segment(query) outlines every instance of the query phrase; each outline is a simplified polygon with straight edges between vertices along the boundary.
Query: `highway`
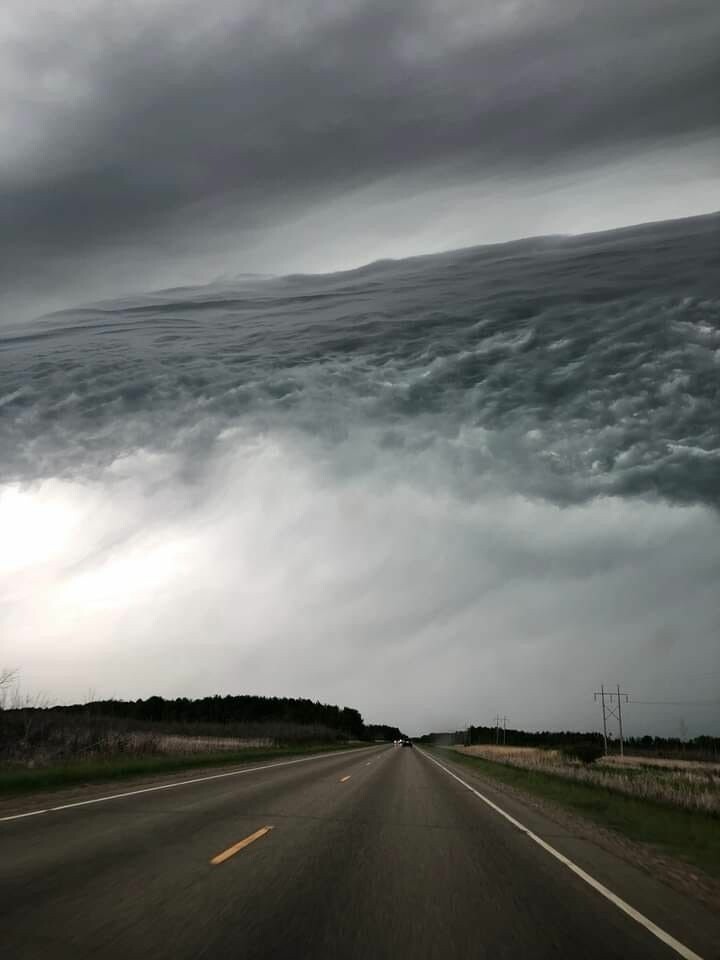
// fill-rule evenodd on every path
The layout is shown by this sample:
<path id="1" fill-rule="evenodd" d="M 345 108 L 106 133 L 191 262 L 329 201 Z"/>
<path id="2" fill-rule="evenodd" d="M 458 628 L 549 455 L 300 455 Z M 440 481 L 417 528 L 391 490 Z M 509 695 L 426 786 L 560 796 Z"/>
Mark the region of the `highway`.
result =
<path id="1" fill-rule="evenodd" d="M 585 960 L 720 957 L 720 922 L 706 907 L 669 889 L 646 873 L 565 830 L 533 808 L 508 797 L 446 758 L 446 754 L 381 745 L 307 760 L 263 765 L 248 771 L 0 822 L 0 955 L 4 960 L 106 958 L 369 958 L 581 958 Z M 106 795 L 132 791 L 132 786 L 114 787 Z"/>

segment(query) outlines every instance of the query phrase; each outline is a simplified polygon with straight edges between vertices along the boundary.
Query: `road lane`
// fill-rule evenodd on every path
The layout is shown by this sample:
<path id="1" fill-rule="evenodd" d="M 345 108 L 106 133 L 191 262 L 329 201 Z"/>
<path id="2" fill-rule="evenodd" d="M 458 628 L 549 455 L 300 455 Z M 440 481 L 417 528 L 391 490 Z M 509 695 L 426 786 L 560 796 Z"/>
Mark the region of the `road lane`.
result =
<path id="1" fill-rule="evenodd" d="M 230 957 L 256 958 L 521 957 L 645 958 L 665 960 L 678 956 L 638 926 L 414 750 L 382 748 L 139 797 L 55 815 L 0 825 L 0 932 L 3 958 Z M 274 829 L 216 867 L 209 860 L 270 824 Z M 712 917 L 696 937 L 714 947 Z"/>
<path id="2" fill-rule="evenodd" d="M 4 807 L 0 812 L 0 823 L 33 818 L 104 803 L 120 801 L 131 797 L 162 792 L 192 785 L 224 780 L 271 769 L 296 765 L 348 754 L 356 749 L 368 750 L 368 746 L 276 761 L 264 761 L 257 765 L 249 764 L 214 773 L 191 775 L 182 771 L 176 774 L 174 779 L 154 778 L 155 782 L 138 784 L 110 794 L 108 784 L 83 784 L 80 796 L 75 787 L 67 797 L 67 791 L 61 790 L 45 795 L 45 804 L 38 796 L 34 802 L 20 804 L 23 808 L 9 811 Z M 94 790 L 95 795 L 87 797 L 87 793 Z"/>
<path id="3" fill-rule="evenodd" d="M 166 792 L 161 791 L 130 796 L 121 801 L 67 809 L 41 817 L 0 823 L 0 922 L 18 900 L 34 903 L 58 890 L 67 891 L 69 879 L 77 889 L 86 883 L 96 885 L 106 875 L 112 884 L 118 870 L 150 856 L 156 861 L 170 851 L 206 842 L 219 849 L 240 838 L 237 831 L 247 824 L 246 834 L 259 826 L 253 818 L 269 808 L 282 816 L 290 809 L 300 818 L 312 810 L 312 791 L 322 791 L 325 783 L 335 783 L 340 773 L 360 767 L 368 756 L 389 748 L 385 747 L 322 757 L 303 765 L 260 768 L 241 777 L 195 783 Z"/>

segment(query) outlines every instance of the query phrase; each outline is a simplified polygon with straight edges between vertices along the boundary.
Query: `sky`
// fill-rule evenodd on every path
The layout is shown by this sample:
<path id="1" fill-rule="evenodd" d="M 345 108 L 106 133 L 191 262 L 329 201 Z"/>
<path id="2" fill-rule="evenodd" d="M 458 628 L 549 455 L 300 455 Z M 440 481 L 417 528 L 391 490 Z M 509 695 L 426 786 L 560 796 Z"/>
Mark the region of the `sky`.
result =
<path id="1" fill-rule="evenodd" d="M 453 0 L 356 0 L 267 3 L 217 0 L 201 5 L 181 0 L 69 0 L 65 2 L 7 0 L 0 15 L 0 290 L 0 322 L 8 323 L 91 299 L 245 273 L 326 272 L 376 260 L 542 233 L 581 232 L 720 209 L 718 110 L 720 11 L 714 0 Z"/>
<path id="2" fill-rule="evenodd" d="M 239 692 L 306 696 L 358 707 L 370 721 L 398 723 L 411 733 L 489 721 L 495 711 L 526 728 L 598 725 L 591 693 L 598 682 L 623 682 L 638 699 L 717 700 L 719 660 L 717 438 L 712 389 L 720 345 L 708 247 L 700 230 L 682 266 L 659 253 L 675 249 L 667 236 L 643 266 L 644 307 L 632 300 L 627 319 L 584 294 L 558 258 L 552 283 L 522 252 L 506 254 L 534 275 L 504 274 L 502 249 L 486 269 L 498 288 L 428 287 L 413 307 L 429 338 L 374 342 L 373 316 L 404 316 L 409 279 L 375 303 L 358 276 L 265 282 L 247 274 L 329 273 L 376 261 L 542 234 L 575 234 L 720 210 L 720 6 L 713 0 L 478 0 L 284 3 L 78 0 L 5 0 L 0 18 L 0 326 L 14 336 L 0 362 L 0 551 L 0 667 L 18 667 L 24 689 L 52 700 Z M 233 345 L 231 329 L 136 293 L 215 280 L 247 295 L 247 342 Z M 630 714 L 629 732 L 720 733 L 719 711 L 680 706 Z M 39 314 L 118 297 L 123 308 L 107 307 L 96 337 L 92 311 L 63 340 L 63 316 L 42 323 L 60 333 L 55 341 L 17 337 Z M 291 292 L 332 291 L 318 314 L 297 312 L 305 355 L 282 336 L 264 342 Z M 449 383 L 443 415 L 417 414 L 408 401 L 436 383 Z M 530 334 L 521 324 L 534 311 L 512 296 L 550 297 L 550 311 Z M 621 287 L 639 285 L 631 237 L 617 259 Z M 345 347 L 345 319 L 367 323 L 369 341 L 354 353 Z M 480 310 L 475 340 L 451 342 L 452 323 Z M 248 372 L 230 366 L 231 349 L 254 357 Z M 378 291 L 395 283 L 390 267 L 373 275 Z M 576 347 L 560 328 L 582 316 Z M 397 276 L 422 279 L 422 266 L 409 264 Z M 613 253 L 599 242 L 598 277 Z M 355 305 L 339 296 L 347 284 L 360 295 Z M 453 392 L 452 366 L 467 393 Z"/>

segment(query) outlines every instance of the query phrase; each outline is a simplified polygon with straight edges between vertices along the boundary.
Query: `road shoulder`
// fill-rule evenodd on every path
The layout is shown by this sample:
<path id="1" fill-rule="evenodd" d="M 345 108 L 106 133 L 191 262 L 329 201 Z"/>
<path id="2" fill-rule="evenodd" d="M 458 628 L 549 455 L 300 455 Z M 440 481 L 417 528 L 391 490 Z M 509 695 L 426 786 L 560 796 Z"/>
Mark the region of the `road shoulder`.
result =
<path id="1" fill-rule="evenodd" d="M 688 865 L 672 861 L 637 843 L 547 801 L 478 773 L 470 765 L 454 759 L 451 751 L 435 748 L 426 752 L 494 803 L 633 906 L 684 942 L 697 943 L 700 930 L 706 956 L 720 957 L 720 884 Z"/>

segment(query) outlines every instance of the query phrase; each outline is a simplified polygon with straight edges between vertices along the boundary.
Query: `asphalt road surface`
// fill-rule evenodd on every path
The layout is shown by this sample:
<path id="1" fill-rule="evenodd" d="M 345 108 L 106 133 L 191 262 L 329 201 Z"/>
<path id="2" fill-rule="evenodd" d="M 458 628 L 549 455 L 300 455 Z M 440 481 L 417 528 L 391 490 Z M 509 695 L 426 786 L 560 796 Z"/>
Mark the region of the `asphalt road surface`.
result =
<path id="1" fill-rule="evenodd" d="M 3 960 L 107 958 L 368 958 L 580 958 L 584 960 L 619 958 L 720 958 L 719 919 L 697 903 L 674 892 L 635 867 L 566 832 L 534 810 L 473 779 L 464 766 L 454 766 L 437 753 L 447 771 L 420 750 L 381 745 L 172 787 L 0 822 L 0 956 Z M 513 823 L 448 773 L 449 769 L 518 821 Z M 590 884 L 587 877 L 620 899 L 616 902 Z M 629 916 L 623 904 L 639 912 Z"/>

